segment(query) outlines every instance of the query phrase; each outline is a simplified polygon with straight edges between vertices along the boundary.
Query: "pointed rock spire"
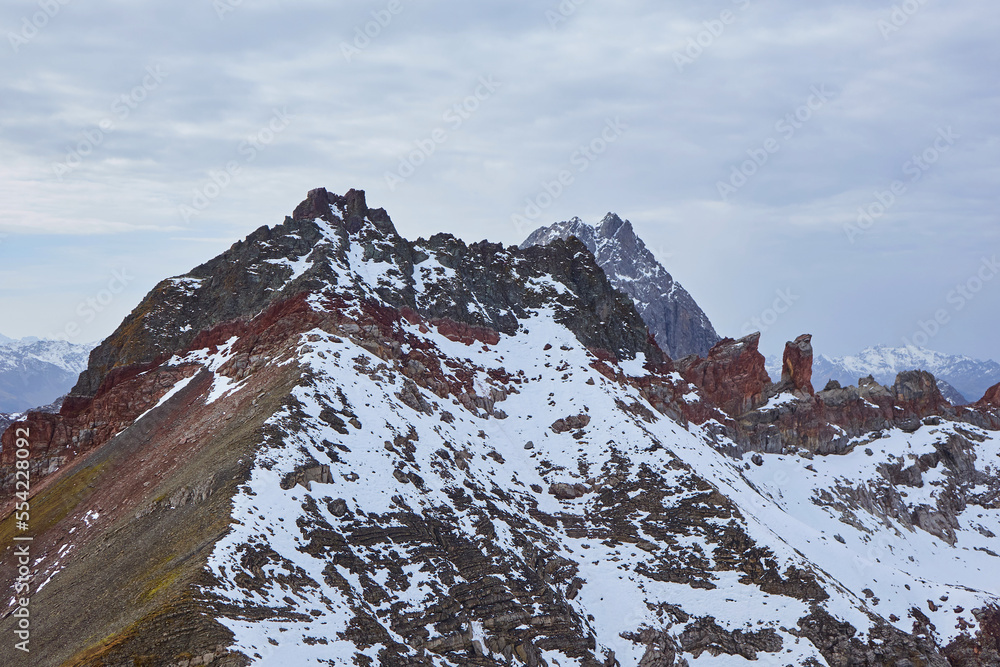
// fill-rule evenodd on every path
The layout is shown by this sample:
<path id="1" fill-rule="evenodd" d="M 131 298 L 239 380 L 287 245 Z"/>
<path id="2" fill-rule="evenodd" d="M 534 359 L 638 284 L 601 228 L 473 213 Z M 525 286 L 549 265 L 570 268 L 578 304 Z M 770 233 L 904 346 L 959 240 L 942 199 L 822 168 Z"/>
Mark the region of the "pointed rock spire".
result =
<path id="1" fill-rule="evenodd" d="M 793 341 L 787 342 L 784 351 L 780 385 L 798 393 L 812 395 L 816 392 L 811 383 L 813 360 L 813 349 L 811 343 L 812 334 L 803 334 Z"/>

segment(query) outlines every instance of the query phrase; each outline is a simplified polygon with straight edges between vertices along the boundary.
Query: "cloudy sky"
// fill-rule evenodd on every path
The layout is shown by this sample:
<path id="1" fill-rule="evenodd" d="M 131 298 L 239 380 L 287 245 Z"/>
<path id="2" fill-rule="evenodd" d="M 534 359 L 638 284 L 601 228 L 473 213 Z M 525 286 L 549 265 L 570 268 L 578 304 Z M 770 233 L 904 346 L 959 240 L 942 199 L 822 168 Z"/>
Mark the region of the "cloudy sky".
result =
<path id="1" fill-rule="evenodd" d="M 696 298 L 724 336 L 763 328 L 766 352 L 802 332 L 812 332 L 818 352 L 843 355 L 873 344 L 923 343 L 932 349 L 1000 359 L 1000 267 L 994 264 L 998 248 L 1000 4 L 992 0 L 703 1 L 585 0 L 469 1 L 183 0 L 169 3 L 138 0 L 7 0 L 0 9 L 0 332 L 9 336 L 60 336 L 82 341 L 105 337 L 159 279 L 186 272 L 261 225 L 279 223 L 312 187 L 367 189 L 369 204 L 386 207 L 401 233 L 411 238 L 446 230 L 465 239 L 518 243 L 536 226 L 576 216 L 595 223 L 609 210 L 629 219 L 653 251 Z"/>

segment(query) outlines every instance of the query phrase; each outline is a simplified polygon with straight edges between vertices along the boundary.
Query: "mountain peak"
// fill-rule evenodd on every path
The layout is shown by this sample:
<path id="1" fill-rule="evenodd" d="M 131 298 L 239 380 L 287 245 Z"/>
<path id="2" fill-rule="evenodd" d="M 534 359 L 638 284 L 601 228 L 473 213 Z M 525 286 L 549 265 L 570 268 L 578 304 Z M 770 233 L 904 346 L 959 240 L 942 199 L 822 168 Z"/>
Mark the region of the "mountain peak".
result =
<path id="1" fill-rule="evenodd" d="M 69 391 L 81 371 L 86 368 L 88 355 L 94 344 L 71 343 L 64 340 L 42 340 L 35 337 L 27 337 L 20 339 L 0 339 L 0 413 L 18 412 L 51 403 Z"/>
<path id="2" fill-rule="evenodd" d="M 612 287 L 591 256 L 575 257 L 584 248 L 576 241 L 545 247 L 509 248 L 486 242 L 468 244 L 445 233 L 412 243 L 398 234 L 384 209 L 368 207 L 364 190 L 352 189 L 342 196 L 316 187 L 280 225 L 260 228 L 225 252 L 186 274 L 161 282 L 114 333 L 95 350 L 90 367 L 83 372 L 67 403 L 69 411 L 95 397 L 106 380 L 116 381 L 113 370 L 150 364 L 192 344 L 198 333 L 228 322 L 251 320 L 275 304 L 306 294 L 317 303 L 349 291 L 348 300 L 360 297 L 418 313 L 430 320 L 447 319 L 466 325 L 513 335 L 531 303 L 543 304 L 549 298 L 536 293 L 538 279 L 551 275 L 567 286 L 560 308 L 577 311 L 572 326 L 586 346 L 606 350 L 614 357 L 634 358 L 640 352 L 651 358 L 661 353 L 647 339 L 647 330 L 632 303 Z M 601 319 L 616 312 L 619 328 L 600 327 Z"/>
<path id="3" fill-rule="evenodd" d="M 343 196 L 328 192 L 325 188 L 321 187 L 309 191 L 305 200 L 298 205 L 293 212 L 292 219 L 306 221 L 321 219 L 331 224 L 343 226 L 348 232 L 354 234 L 360 232 L 367 221 L 380 230 L 396 234 L 388 215 L 384 209 L 370 209 L 367 204 L 365 190 L 351 189 Z"/>
<path id="4" fill-rule="evenodd" d="M 616 213 L 608 212 L 597 227 L 597 233 L 599 237 L 610 238 L 616 236 L 620 231 L 624 229 L 626 233 L 631 233 L 634 237 L 634 233 L 630 222 L 621 218 Z"/>
<path id="5" fill-rule="evenodd" d="M 659 262 L 636 234 L 630 222 L 609 211 L 596 227 L 575 218 L 537 229 L 528 236 L 521 246 L 546 245 L 556 240 L 576 236 L 588 247 L 614 286 L 632 298 L 640 314 L 659 345 L 670 357 L 677 359 L 692 354 L 704 356 L 720 338 L 706 315 L 690 295 Z"/>

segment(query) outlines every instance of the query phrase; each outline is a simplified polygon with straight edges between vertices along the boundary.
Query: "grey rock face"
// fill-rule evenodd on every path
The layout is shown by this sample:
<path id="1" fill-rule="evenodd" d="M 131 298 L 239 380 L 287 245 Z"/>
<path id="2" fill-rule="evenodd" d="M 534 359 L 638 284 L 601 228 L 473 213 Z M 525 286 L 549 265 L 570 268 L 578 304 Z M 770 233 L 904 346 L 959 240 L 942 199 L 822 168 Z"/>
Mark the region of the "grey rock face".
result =
<path id="1" fill-rule="evenodd" d="M 557 239 L 566 239 L 574 235 L 590 250 L 614 287 L 626 293 L 635 301 L 636 308 L 661 348 L 672 358 L 677 359 L 694 353 L 704 358 L 712 346 L 720 340 L 709 319 L 687 291 L 670 275 L 635 233 L 630 222 L 609 212 L 597 227 L 583 222 L 578 218 L 540 228 L 534 232 L 521 244 L 521 248 L 548 244 Z"/>
<path id="2" fill-rule="evenodd" d="M 938 377 L 936 381 L 940 391 L 947 401 L 953 405 L 965 405 L 970 402 L 961 392 L 948 382 Z"/>

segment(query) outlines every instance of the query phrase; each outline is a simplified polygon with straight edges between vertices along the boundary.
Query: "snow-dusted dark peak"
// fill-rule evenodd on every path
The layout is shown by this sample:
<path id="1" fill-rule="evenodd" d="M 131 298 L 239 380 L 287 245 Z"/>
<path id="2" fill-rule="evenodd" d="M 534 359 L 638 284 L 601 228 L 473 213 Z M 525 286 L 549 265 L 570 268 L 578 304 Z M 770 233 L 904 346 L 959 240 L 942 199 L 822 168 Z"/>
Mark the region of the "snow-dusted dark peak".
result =
<path id="1" fill-rule="evenodd" d="M 524 248 L 547 245 L 556 239 L 566 239 L 572 236 L 577 237 L 592 253 L 596 250 L 595 237 L 595 228 L 591 225 L 582 221 L 579 217 L 574 217 L 569 220 L 558 222 L 548 226 L 537 229 L 522 242 L 519 247 Z"/>
<path id="2" fill-rule="evenodd" d="M 597 254 L 601 245 L 612 240 L 634 247 L 639 246 L 646 249 L 635 233 L 629 220 L 624 220 L 614 212 L 608 212 L 597 226 L 587 223 L 575 216 L 566 221 L 557 222 L 545 227 L 541 227 L 528 236 L 520 246 L 521 248 L 537 245 L 545 245 L 558 238 L 565 239 L 575 235 L 591 252 Z M 648 258 L 643 259 L 655 261 L 651 253 Z"/>
<path id="3" fill-rule="evenodd" d="M 605 350 L 615 357 L 631 359 L 640 353 L 653 360 L 662 353 L 648 339 L 648 331 L 632 303 L 615 289 L 587 249 L 569 233 L 566 241 L 521 249 L 487 242 L 468 244 L 446 233 L 412 242 L 399 236 L 385 210 L 369 208 L 364 191 L 352 189 L 342 196 L 317 187 L 281 224 L 260 228 L 222 254 L 185 275 L 162 281 L 98 349 L 73 392 L 74 398 L 93 398 L 111 369 L 146 364 L 189 345 L 199 333 L 224 322 L 251 319 L 276 303 L 306 295 L 313 309 L 325 309 L 330 302 L 363 300 L 399 309 L 406 308 L 430 319 L 443 319 L 512 335 L 534 308 L 548 307 L 565 314 L 567 324 L 587 347 Z"/>
<path id="4" fill-rule="evenodd" d="M 595 227 L 576 218 L 537 229 L 521 244 L 522 248 L 534 245 L 546 245 L 559 238 L 565 239 L 573 235 L 580 239 L 592 253 L 615 287 L 630 296 L 660 347 L 675 359 L 692 354 L 704 356 L 719 339 L 709 319 L 686 290 L 677 283 L 637 235 L 629 221 L 610 211 Z"/>
<path id="5" fill-rule="evenodd" d="M 597 233 L 599 237 L 606 238 L 611 238 L 622 232 L 623 235 L 628 234 L 634 235 L 631 224 L 629 221 L 623 219 L 613 212 L 608 212 L 597 227 Z"/>

